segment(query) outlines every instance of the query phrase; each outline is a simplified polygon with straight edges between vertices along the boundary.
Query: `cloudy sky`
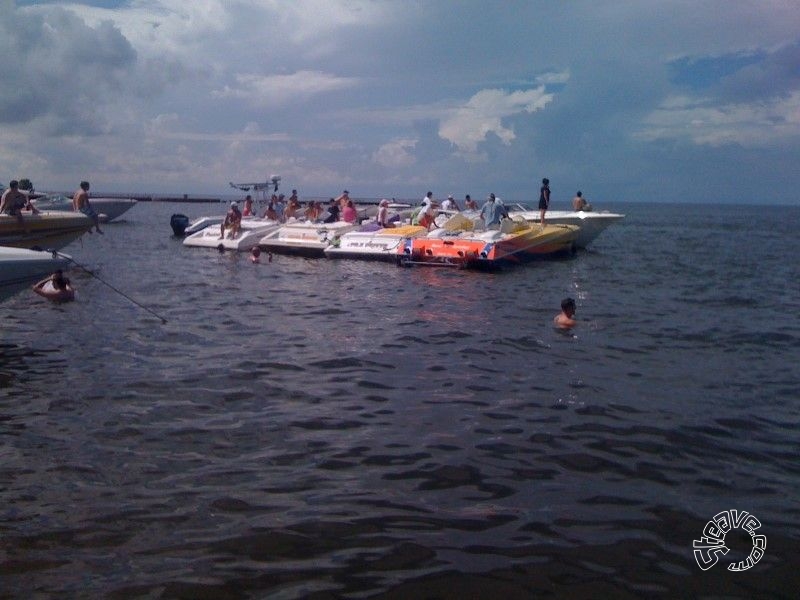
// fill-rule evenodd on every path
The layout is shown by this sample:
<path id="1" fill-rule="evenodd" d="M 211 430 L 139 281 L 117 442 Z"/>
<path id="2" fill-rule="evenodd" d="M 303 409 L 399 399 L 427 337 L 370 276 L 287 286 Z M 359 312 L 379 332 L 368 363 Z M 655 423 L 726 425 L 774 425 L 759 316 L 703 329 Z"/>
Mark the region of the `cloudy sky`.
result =
<path id="1" fill-rule="evenodd" d="M 579 188 L 591 201 L 796 202 L 800 171 L 800 9 L 797 0 L 577 0 L 573 1 L 407 0 L 120 0 L 61 2 L 0 0 L 0 180 L 27 177 L 40 189 L 71 190 L 84 178 L 98 191 L 210 194 L 229 193 L 228 181 L 262 181 L 275 174 L 307 196 L 334 196 L 347 187 L 355 197 L 421 198 L 424 193 L 484 196 L 491 190 L 509 201 L 537 197 L 541 177 L 550 177 L 554 203 L 567 202 Z"/>

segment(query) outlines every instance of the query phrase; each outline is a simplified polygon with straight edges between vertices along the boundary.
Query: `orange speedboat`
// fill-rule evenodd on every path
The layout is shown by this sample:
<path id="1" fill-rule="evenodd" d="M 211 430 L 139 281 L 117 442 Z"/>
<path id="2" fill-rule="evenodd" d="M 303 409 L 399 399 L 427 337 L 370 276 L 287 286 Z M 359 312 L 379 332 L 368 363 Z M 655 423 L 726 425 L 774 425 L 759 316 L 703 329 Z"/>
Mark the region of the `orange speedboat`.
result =
<path id="1" fill-rule="evenodd" d="M 466 229 L 457 229 L 453 226 L 435 230 L 426 237 L 405 239 L 398 249 L 399 264 L 418 264 L 438 266 L 455 266 L 465 268 L 495 268 L 500 266 L 521 263 L 551 255 L 573 252 L 578 227 L 570 225 L 531 225 L 525 222 L 508 219 L 503 221 L 500 228 L 480 231 Z"/>

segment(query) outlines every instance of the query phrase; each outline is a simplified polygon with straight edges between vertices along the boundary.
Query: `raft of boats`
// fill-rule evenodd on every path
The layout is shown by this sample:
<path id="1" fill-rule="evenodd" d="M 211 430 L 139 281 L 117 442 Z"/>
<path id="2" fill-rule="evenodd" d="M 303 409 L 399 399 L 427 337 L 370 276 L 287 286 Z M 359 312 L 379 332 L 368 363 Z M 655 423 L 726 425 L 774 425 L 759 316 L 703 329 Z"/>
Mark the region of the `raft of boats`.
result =
<path id="1" fill-rule="evenodd" d="M 187 246 L 214 248 L 220 250 L 248 251 L 257 246 L 266 252 L 328 258 L 391 261 L 403 266 L 412 265 L 449 266 L 486 269 L 522 263 L 541 258 L 574 253 L 577 248 L 585 248 L 610 225 L 625 217 L 619 214 L 557 211 L 547 212 L 547 225 L 538 224 L 539 213 L 521 205 L 510 205 L 508 219 L 504 219 L 499 226 L 486 228 L 477 212 L 440 212 L 433 229 L 402 223 L 395 227 L 381 228 L 373 221 L 359 225 L 342 221 L 327 223 L 315 221 L 293 220 L 283 223 L 264 218 L 243 217 L 239 232 L 232 236 L 222 228 L 222 217 L 205 217 L 179 225 L 188 232 L 194 231 L 182 241 Z"/>

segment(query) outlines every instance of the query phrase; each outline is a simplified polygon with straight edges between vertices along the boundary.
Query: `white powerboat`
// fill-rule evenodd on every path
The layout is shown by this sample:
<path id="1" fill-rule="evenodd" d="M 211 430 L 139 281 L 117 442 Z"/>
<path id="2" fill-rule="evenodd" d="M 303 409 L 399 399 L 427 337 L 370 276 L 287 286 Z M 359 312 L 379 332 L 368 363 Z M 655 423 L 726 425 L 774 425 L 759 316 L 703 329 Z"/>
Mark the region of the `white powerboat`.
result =
<path id="1" fill-rule="evenodd" d="M 579 248 L 585 248 L 609 226 L 624 219 L 625 215 L 603 211 L 555 211 L 547 210 L 545 217 L 546 224 L 557 224 L 576 225 L 579 229 L 574 245 Z M 530 222 L 538 223 L 540 219 L 540 212 L 522 204 L 510 204 L 506 206 L 510 217 L 515 218 L 520 217 Z"/>
<path id="2" fill-rule="evenodd" d="M 205 216 L 197 218 L 190 222 L 183 232 L 187 236 L 194 234 L 208 227 L 213 227 L 218 228 L 224 220 L 224 215 L 217 216 Z"/>
<path id="3" fill-rule="evenodd" d="M 273 252 L 285 254 L 294 254 L 315 257 L 322 257 L 326 248 L 347 232 L 353 231 L 357 225 L 342 221 L 330 223 L 323 223 L 303 221 L 284 223 L 276 230 L 266 235 L 260 240 L 259 245 L 262 249 Z"/>
<path id="4" fill-rule="evenodd" d="M 35 283 L 58 269 L 66 269 L 71 258 L 66 255 L 61 255 L 54 252 L 7 247 L 0 247 L 0 301 L 5 300 L 21 290 Z"/>
<path id="5" fill-rule="evenodd" d="M 220 223 L 209 225 L 185 238 L 182 243 L 186 246 L 211 248 L 238 251 L 248 251 L 258 244 L 264 235 L 276 230 L 281 226 L 279 222 L 269 219 L 254 217 L 242 217 L 241 226 L 238 233 L 232 238 L 227 230 L 223 238 L 220 234 Z"/>
<path id="6" fill-rule="evenodd" d="M 134 199 L 128 199 L 106 198 L 100 197 L 96 198 L 92 197 L 89 201 L 91 205 L 100 218 L 101 222 L 107 222 L 112 221 L 117 218 L 130 209 L 138 202 Z M 39 210 L 44 211 L 73 211 L 73 202 L 71 198 L 60 194 L 53 194 L 31 199 L 31 203 Z"/>
<path id="7" fill-rule="evenodd" d="M 329 258 L 340 258 L 393 261 L 397 260 L 398 250 L 404 240 L 428 235 L 428 230 L 421 226 L 405 225 L 399 227 L 367 230 L 351 231 L 343 234 L 324 250 L 325 256 Z"/>
<path id="8" fill-rule="evenodd" d="M 0 214 L 0 246 L 7 246 L 30 249 L 34 248 L 59 250 L 81 236 L 94 226 L 93 221 L 83 213 L 77 212 L 47 212 L 31 213 L 23 211 L 21 224 L 16 216 Z"/>

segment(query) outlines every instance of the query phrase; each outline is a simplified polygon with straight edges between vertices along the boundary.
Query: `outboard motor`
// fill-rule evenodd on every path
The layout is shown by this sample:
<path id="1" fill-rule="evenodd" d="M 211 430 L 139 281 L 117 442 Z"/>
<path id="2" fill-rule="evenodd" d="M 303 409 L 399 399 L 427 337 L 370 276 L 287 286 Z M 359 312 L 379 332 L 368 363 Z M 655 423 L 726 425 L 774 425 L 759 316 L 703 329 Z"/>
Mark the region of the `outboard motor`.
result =
<path id="1" fill-rule="evenodd" d="M 182 237 L 185 235 L 185 231 L 188 226 L 190 222 L 188 216 L 181 214 L 172 214 L 170 221 L 170 225 L 176 237 Z"/>

